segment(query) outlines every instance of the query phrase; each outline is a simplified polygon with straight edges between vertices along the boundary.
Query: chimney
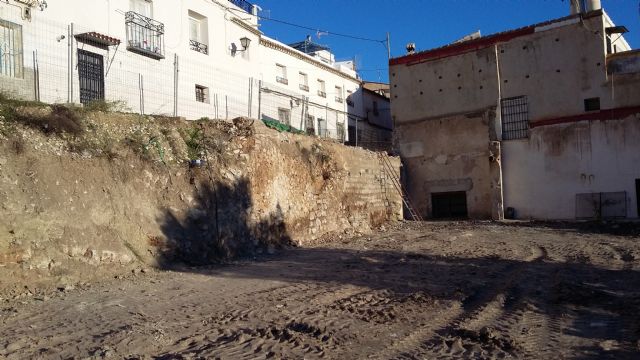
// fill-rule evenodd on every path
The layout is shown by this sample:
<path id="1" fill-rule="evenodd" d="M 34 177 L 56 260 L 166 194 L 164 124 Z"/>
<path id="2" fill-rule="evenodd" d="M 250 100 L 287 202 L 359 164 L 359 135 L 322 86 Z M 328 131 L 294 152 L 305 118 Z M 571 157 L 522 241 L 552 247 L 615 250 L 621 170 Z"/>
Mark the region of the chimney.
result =
<path id="1" fill-rule="evenodd" d="M 570 11 L 571 15 L 599 10 L 601 9 L 601 0 L 569 0 L 570 4 Z"/>
<path id="2" fill-rule="evenodd" d="M 601 9 L 601 1 L 599 0 L 586 0 L 584 1 L 586 6 L 585 12 L 587 12 L 599 10 Z"/>

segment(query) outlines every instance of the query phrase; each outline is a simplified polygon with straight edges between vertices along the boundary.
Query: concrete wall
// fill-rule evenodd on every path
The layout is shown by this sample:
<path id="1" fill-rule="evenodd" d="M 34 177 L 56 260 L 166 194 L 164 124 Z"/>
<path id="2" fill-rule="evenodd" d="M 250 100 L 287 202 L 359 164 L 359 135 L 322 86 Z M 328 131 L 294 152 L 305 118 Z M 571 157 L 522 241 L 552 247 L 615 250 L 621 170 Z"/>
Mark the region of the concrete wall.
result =
<path id="1" fill-rule="evenodd" d="M 387 98 L 374 92 L 365 89 L 362 93 L 362 103 L 364 108 L 364 112 L 369 123 L 384 128 L 391 130 L 393 129 L 393 125 L 391 117 L 391 109 L 390 100 Z M 377 113 L 373 110 L 377 107 L 378 110 Z M 375 102 L 378 105 L 374 105 Z"/>
<path id="2" fill-rule="evenodd" d="M 405 162 L 409 192 L 423 213 L 430 215 L 429 193 L 439 191 L 466 191 L 470 217 L 501 217 L 502 208 L 514 207 L 518 217 L 575 219 L 575 195 L 579 193 L 628 191 L 628 217 L 636 217 L 634 180 L 638 177 L 638 142 L 630 141 L 638 126 L 633 108 L 640 106 L 640 74 L 629 70 L 635 66 L 635 53 L 607 54 L 605 31 L 612 23 L 605 12 L 594 12 L 586 15 L 567 18 L 500 35 L 493 41 L 481 38 L 477 44 L 457 52 L 451 49 L 466 47 L 465 43 L 403 58 L 390 66 L 392 113 L 396 128 L 395 144 Z M 502 141 L 500 99 L 526 95 L 531 130 L 528 139 Z M 600 111 L 586 111 L 584 99 L 600 98 Z M 619 50 L 628 50 L 628 43 L 619 39 Z M 497 116 L 486 116 L 496 109 Z M 449 184 L 442 189 L 437 187 L 442 183 Z M 493 161 L 480 160 L 490 157 Z"/>
<path id="3" fill-rule="evenodd" d="M 394 137 L 401 139 L 397 146 L 405 166 L 405 180 L 409 197 L 422 215 L 426 217 L 432 216 L 431 194 L 436 193 L 466 191 L 467 195 L 467 204 L 469 216 L 473 218 L 492 218 L 494 196 L 493 191 L 499 191 L 499 179 L 492 174 L 489 125 L 495 115 L 490 111 L 468 115 L 462 115 L 407 124 L 396 128 Z"/>
<path id="4" fill-rule="evenodd" d="M 603 121 L 584 121 L 576 123 L 537 127 L 531 130 L 530 139 L 503 142 L 504 198 L 504 206 L 515 208 L 517 218 L 554 219 L 576 219 L 576 194 L 625 191 L 627 195 L 627 218 L 638 218 L 635 180 L 640 178 L 640 115 L 634 115 L 623 120 Z"/>
<path id="5" fill-rule="evenodd" d="M 606 70 L 606 52 L 603 37 L 604 25 L 602 16 L 593 16 L 581 22 L 577 19 L 569 19 L 551 26 L 537 28 L 533 34 L 523 36 L 482 49 L 436 60 L 409 65 L 392 66 L 390 70 L 392 86 L 392 114 L 398 124 L 423 118 L 429 118 L 473 111 L 498 104 L 498 99 L 526 95 L 529 103 L 529 117 L 532 122 L 543 119 L 566 116 L 584 112 L 584 98 L 601 97 L 601 108 L 608 108 L 627 105 L 630 99 L 620 97 L 612 98 Z"/>

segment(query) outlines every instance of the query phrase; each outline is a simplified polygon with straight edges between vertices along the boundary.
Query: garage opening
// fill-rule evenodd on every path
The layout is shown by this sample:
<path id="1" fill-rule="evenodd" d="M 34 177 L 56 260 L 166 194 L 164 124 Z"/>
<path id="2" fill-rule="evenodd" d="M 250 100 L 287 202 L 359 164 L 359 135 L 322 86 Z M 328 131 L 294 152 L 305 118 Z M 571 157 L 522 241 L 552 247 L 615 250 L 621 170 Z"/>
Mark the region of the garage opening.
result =
<path id="1" fill-rule="evenodd" d="M 466 192 L 448 192 L 444 193 L 431 193 L 432 215 L 434 219 L 452 219 L 467 218 L 468 216 Z"/>

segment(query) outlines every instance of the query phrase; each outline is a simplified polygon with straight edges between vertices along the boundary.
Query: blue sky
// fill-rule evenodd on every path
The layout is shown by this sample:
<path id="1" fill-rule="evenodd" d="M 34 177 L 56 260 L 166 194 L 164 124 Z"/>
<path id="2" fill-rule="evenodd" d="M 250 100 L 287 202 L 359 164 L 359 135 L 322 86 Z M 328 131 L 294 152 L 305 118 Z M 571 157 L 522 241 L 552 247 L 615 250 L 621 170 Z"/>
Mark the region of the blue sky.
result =
<path id="1" fill-rule="evenodd" d="M 324 30 L 367 38 L 384 40 L 387 30 L 391 33 L 392 56 L 402 56 L 407 42 L 415 42 L 419 51 L 444 45 L 479 29 L 485 35 L 569 15 L 569 0 L 297 0 L 258 0 L 253 1 L 263 9 L 263 16 Z M 351 59 L 355 57 L 363 78 L 374 81 L 388 81 L 386 48 L 380 43 L 353 40 L 331 35 L 318 38 L 316 32 L 269 21 L 263 19 L 261 28 L 267 35 L 286 43 L 290 43 L 303 40 L 307 34 L 312 35 L 315 42 L 330 46 L 338 59 Z M 603 6 L 617 25 L 625 25 L 631 31 L 624 36 L 634 49 L 640 47 L 640 0 L 602 0 Z"/>

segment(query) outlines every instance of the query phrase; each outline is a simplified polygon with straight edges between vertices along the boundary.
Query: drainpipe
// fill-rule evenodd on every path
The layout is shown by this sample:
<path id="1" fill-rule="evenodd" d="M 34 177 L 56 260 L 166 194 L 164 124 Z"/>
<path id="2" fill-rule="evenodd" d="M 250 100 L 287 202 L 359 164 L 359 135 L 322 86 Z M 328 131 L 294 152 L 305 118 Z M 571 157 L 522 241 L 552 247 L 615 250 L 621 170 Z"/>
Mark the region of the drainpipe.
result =
<path id="1" fill-rule="evenodd" d="M 500 128 L 500 132 L 496 131 L 496 137 L 501 140 L 502 136 L 502 132 L 501 113 L 501 100 L 502 96 L 501 85 L 500 62 L 498 49 L 498 45 L 496 43 L 494 47 L 496 63 L 497 89 L 498 90 L 497 99 L 496 115 L 499 116 L 500 121 L 496 121 L 496 129 Z"/>

